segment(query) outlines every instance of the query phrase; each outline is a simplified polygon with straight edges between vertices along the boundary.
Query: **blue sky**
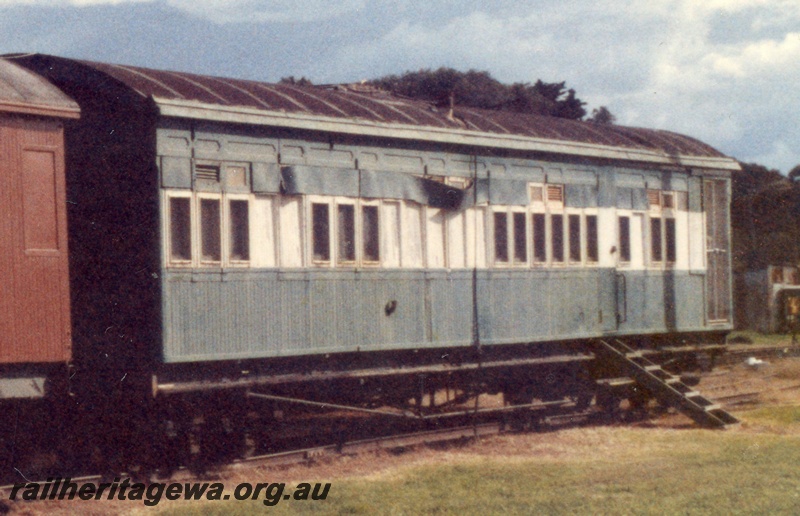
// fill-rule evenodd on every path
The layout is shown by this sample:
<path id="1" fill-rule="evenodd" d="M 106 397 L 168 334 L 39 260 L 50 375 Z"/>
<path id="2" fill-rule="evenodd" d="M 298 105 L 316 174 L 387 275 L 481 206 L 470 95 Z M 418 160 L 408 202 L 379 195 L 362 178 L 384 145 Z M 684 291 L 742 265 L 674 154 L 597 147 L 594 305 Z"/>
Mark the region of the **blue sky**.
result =
<path id="1" fill-rule="evenodd" d="M 441 0 L 437 1 L 389 0 L 0 0 L 0 52 L 39 52 L 84 59 L 277 82 L 283 76 L 307 77 L 316 83 L 351 82 L 409 70 L 447 66 L 463 70 L 486 70 L 502 82 L 566 81 L 592 109 L 606 104 L 621 124 L 667 129 L 694 136 L 741 160 L 760 163 L 786 172 L 800 163 L 800 4 L 795 0 L 579 0 L 546 1 L 504 0 Z"/>

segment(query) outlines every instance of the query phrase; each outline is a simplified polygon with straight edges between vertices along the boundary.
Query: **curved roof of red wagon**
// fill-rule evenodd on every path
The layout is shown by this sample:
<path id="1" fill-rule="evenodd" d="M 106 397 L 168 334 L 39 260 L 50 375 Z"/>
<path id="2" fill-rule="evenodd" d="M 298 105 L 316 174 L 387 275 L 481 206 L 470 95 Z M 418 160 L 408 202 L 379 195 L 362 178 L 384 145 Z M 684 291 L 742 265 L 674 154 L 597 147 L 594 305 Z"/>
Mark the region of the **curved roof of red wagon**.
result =
<path id="1" fill-rule="evenodd" d="M 60 117 L 75 118 L 79 116 L 79 106 L 57 88 L 42 77 L 20 66 L 0 58 L 0 112 L 7 112 Z"/>
<path id="2" fill-rule="evenodd" d="M 424 102 L 402 98 L 359 85 L 322 87 L 274 84 L 128 66 L 40 56 L 32 56 L 90 68 L 113 78 L 140 96 L 153 99 L 162 116 L 296 128 L 339 133 L 558 154 L 738 170 L 737 162 L 696 139 L 667 131 L 598 124 L 551 117 L 455 106 L 453 111 Z"/>

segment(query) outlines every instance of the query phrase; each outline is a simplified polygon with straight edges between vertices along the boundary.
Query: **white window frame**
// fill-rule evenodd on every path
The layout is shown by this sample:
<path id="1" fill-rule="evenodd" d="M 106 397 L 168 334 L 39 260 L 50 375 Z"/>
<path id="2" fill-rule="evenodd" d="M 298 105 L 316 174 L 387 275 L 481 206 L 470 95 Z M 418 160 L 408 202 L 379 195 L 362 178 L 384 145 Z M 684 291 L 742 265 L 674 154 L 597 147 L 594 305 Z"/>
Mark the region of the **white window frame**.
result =
<path id="1" fill-rule="evenodd" d="M 598 208 L 583 208 L 581 217 L 582 231 L 582 262 L 584 267 L 598 267 L 601 260 L 600 251 L 602 247 L 602 234 L 600 230 L 600 216 Z M 588 219 L 591 216 L 595 217 L 596 225 L 597 247 L 596 252 L 597 258 L 594 262 L 589 260 L 589 242 Z"/>
<path id="2" fill-rule="evenodd" d="M 554 268 L 562 268 L 569 265 L 568 232 L 568 216 L 565 207 L 565 183 L 543 183 L 543 189 L 545 210 L 546 216 L 546 235 L 547 257 L 547 266 Z M 562 261 L 554 261 L 553 230 L 554 226 L 553 215 L 562 217 L 561 231 L 562 239 L 561 245 L 562 257 Z M 555 188 L 560 190 L 559 196 L 560 200 L 552 199 L 552 193 Z"/>
<path id="3" fill-rule="evenodd" d="M 616 265 L 619 268 L 631 268 L 634 262 L 633 235 L 633 210 L 629 210 L 617 209 L 615 214 L 616 245 L 617 250 Z M 620 218 L 624 217 L 628 219 L 628 236 L 627 234 L 629 256 L 627 260 L 623 260 L 622 255 L 622 236 L 620 230 Z"/>
<path id="4" fill-rule="evenodd" d="M 489 225 L 491 229 L 490 234 L 491 242 L 492 266 L 500 268 L 524 268 L 530 266 L 530 251 L 531 245 L 529 241 L 531 236 L 529 217 L 530 219 L 529 210 L 522 206 L 501 206 L 492 206 L 488 212 L 490 215 Z M 508 261 L 498 261 L 496 251 L 497 247 L 495 227 L 495 214 L 501 213 L 506 216 L 506 250 Z M 524 231 L 525 261 L 520 261 L 516 260 L 516 231 L 514 218 L 515 214 L 522 214 L 525 226 Z"/>
<path id="5" fill-rule="evenodd" d="M 359 199 L 356 205 L 356 258 L 357 262 L 361 267 L 370 268 L 374 268 L 381 267 L 384 261 L 385 251 L 383 233 L 385 230 L 383 226 L 383 204 L 381 200 L 371 200 Z M 367 260 L 364 253 L 366 244 L 364 232 L 364 227 L 363 212 L 365 207 L 376 207 L 378 220 L 376 230 L 377 230 L 378 260 Z"/>
<path id="6" fill-rule="evenodd" d="M 164 192 L 162 213 L 165 214 L 162 227 L 162 231 L 164 243 L 162 264 L 163 262 L 167 268 L 193 268 L 196 264 L 196 252 L 197 242 L 194 234 L 195 222 L 195 205 L 193 197 L 193 192 L 189 190 L 170 190 Z M 189 204 L 189 225 L 188 229 L 189 237 L 189 260 L 183 259 L 176 260 L 172 258 L 172 226 L 171 228 L 172 216 L 171 202 L 172 198 L 187 199 Z"/>
<path id="7" fill-rule="evenodd" d="M 489 216 L 487 223 L 489 230 L 491 246 L 491 265 L 496 268 L 501 267 L 509 267 L 511 262 L 509 235 L 509 219 L 507 207 L 493 205 L 487 212 Z M 496 214 L 504 214 L 506 221 L 506 237 L 505 247 L 507 260 L 503 261 L 498 260 L 497 253 L 497 243 L 496 218 Z"/>
<path id="8" fill-rule="evenodd" d="M 196 192 L 195 199 L 196 221 L 194 235 L 196 239 L 197 259 L 198 266 L 202 268 L 222 268 L 225 260 L 226 253 L 224 241 L 226 236 L 224 231 L 225 227 L 224 215 L 225 207 L 225 202 L 221 193 L 203 192 Z M 220 260 L 205 260 L 203 257 L 203 241 L 202 236 L 203 232 L 202 221 L 202 200 L 212 200 L 219 202 L 219 244 Z"/>
<path id="9" fill-rule="evenodd" d="M 304 239 L 304 254 L 307 258 L 306 267 L 323 268 L 332 268 L 336 262 L 335 228 L 336 220 L 334 209 L 335 204 L 333 197 L 327 197 L 310 195 L 305 197 L 304 210 L 303 210 L 305 221 L 301 221 L 301 228 L 304 228 L 306 234 Z M 314 258 L 314 240 L 313 205 L 318 204 L 327 206 L 328 218 L 328 260 Z"/>
<path id="10" fill-rule="evenodd" d="M 332 266 L 340 268 L 352 268 L 357 267 L 360 262 L 360 241 L 359 237 L 360 233 L 360 209 L 359 204 L 356 199 L 350 198 L 334 197 L 332 214 L 329 211 L 329 222 L 331 237 L 334 245 L 331 249 L 332 254 L 331 258 Z M 353 210 L 353 260 L 340 259 L 339 208 L 340 206 L 351 206 Z"/>
<path id="11" fill-rule="evenodd" d="M 309 195 L 304 197 L 304 212 L 305 221 L 302 225 L 305 232 L 303 239 L 305 248 L 304 253 L 308 258 L 305 262 L 308 267 L 348 269 L 361 268 L 379 268 L 383 266 L 386 251 L 383 233 L 387 230 L 383 226 L 383 202 L 379 199 L 372 200 L 349 197 Z M 313 257 L 314 242 L 313 209 L 314 204 L 326 205 L 328 212 L 328 240 L 329 260 L 318 260 Z M 351 206 L 353 210 L 353 234 L 354 260 L 344 260 L 340 258 L 339 206 Z M 365 249 L 363 211 L 363 207 L 376 207 L 378 219 L 377 231 L 378 260 L 365 260 Z M 400 226 L 397 230 L 400 248 L 398 258 L 400 262 L 398 266 L 402 268 L 404 237 L 402 233 L 403 215 L 403 203 L 399 201 L 390 201 L 399 207 Z"/>
<path id="12" fill-rule="evenodd" d="M 684 212 L 688 211 L 688 205 L 685 210 L 680 207 L 683 203 L 682 196 L 689 195 L 685 192 L 648 189 L 647 194 L 649 208 L 646 215 L 646 239 L 645 246 L 646 268 L 661 270 L 676 269 L 681 261 L 681 254 L 688 245 L 689 235 L 685 235 L 685 246 L 681 245 L 679 216 Z M 660 219 L 661 247 L 661 260 L 653 260 L 652 233 L 652 221 L 655 217 Z M 675 227 L 675 260 L 669 261 L 668 256 L 667 219 L 672 219 Z M 657 196 L 657 203 L 650 203 Z M 665 203 L 665 199 L 671 199 L 671 202 Z M 664 206 L 669 203 L 669 207 Z"/>
<path id="13" fill-rule="evenodd" d="M 223 266 L 228 267 L 249 267 L 252 259 L 252 215 L 253 205 L 250 201 L 252 196 L 249 194 L 237 194 L 227 193 L 222 195 L 223 202 L 221 236 L 223 257 L 222 255 Z M 230 210 L 230 205 L 231 201 L 245 201 L 247 204 L 247 215 L 248 235 L 247 233 L 248 257 L 246 260 L 234 260 L 231 255 L 232 249 L 232 218 Z"/>
<path id="14" fill-rule="evenodd" d="M 564 236 L 565 258 L 565 265 L 572 267 L 582 267 L 586 260 L 586 232 L 585 221 L 582 210 L 578 208 L 569 208 L 564 210 L 565 220 L 565 232 Z M 571 225 L 570 218 L 577 216 L 579 236 L 578 245 L 578 250 L 580 258 L 577 261 L 572 259 Z"/>
<path id="15" fill-rule="evenodd" d="M 529 203 L 527 213 L 527 225 L 528 229 L 527 233 L 528 245 L 528 262 L 532 267 L 539 268 L 548 267 L 550 263 L 550 252 L 551 242 L 550 225 L 547 204 L 547 195 L 546 184 L 542 183 L 528 183 L 528 193 Z M 535 244 L 534 240 L 535 234 L 533 219 L 536 214 L 544 216 L 544 248 L 545 254 L 543 262 L 535 260 Z M 533 190 L 537 190 L 536 195 Z"/>

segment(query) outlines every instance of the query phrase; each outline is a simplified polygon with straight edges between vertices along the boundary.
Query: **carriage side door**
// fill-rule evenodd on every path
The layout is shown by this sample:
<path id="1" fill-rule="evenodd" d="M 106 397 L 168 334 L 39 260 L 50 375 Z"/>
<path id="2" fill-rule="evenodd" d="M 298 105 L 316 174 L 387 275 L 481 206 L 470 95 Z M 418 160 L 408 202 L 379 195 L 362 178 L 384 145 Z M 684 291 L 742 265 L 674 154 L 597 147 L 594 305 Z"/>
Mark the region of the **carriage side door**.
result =
<path id="1" fill-rule="evenodd" d="M 728 184 L 726 180 L 718 179 L 706 179 L 703 183 L 703 205 L 706 223 L 706 252 L 707 258 L 706 299 L 707 321 L 713 323 L 730 322 L 730 240 L 728 210 L 729 201 Z"/>

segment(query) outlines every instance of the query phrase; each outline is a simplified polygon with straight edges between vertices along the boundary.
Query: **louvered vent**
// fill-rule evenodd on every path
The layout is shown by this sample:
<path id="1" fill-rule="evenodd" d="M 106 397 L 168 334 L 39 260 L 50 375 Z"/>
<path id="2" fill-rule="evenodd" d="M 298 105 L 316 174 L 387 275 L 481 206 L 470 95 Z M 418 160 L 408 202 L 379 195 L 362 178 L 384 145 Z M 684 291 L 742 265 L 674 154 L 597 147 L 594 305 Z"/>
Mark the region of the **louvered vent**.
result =
<path id="1" fill-rule="evenodd" d="M 652 208 L 661 207 L 661 200 L 660 191 L 656 190 L 647 190 L 647 195 L 649 206 Z"/>
<path id="2" fill-rule="evenodd" d="M 671 193 L 663 193 L 662 198 L 662 204 L 663 208 L 667 209 L 671 209 L 675 207 L 674 199 L 674 195 Z"/>
<path id="3" fill-rule="evenodd" d="M 563 185 L 547 185 L 547 202 L 556 202 L 560 203 L 564 201 L 563 189 Z"/>
<path id="4" fill-rule="evenodd" d="M 220 167 L 217 165 L 213 165 L 197 164 L 195 167 L 195 176 L 197 180 L 207 181 L 214 182 L 219 182 L 220 178 Z"/>

